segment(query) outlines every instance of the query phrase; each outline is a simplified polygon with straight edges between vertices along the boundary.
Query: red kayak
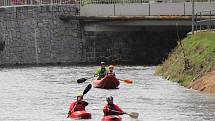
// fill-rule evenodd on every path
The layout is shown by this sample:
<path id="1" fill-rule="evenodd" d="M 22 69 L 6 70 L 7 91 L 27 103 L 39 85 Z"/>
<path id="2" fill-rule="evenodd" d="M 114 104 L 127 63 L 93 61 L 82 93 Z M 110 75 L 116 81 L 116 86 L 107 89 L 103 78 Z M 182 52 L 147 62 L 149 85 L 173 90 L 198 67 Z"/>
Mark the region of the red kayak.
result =
<path id="1" fill-rule="evenodd" d="M 74 119 L 90 119 L 91 117 L 91 113 L 84 111 L 76 111 L 72 113 L 71 113 L 70 117 Z"/>
<path id="2" fill-rule="evenodd" d="M 107 89 L 117 89 L 120 83 L 118 79 L 114 76 L 107 76 L 105 77 L 101 80 L 97 80 L 93 81 L 93 83 L 94 87 L 98 88 Z"/>
<path id="3" fill-rule="evenodd" d="M 118 115 L 107 115 L 109 116 L 104 116 L 101 121 L 122 121 L 122 118 Z"/>

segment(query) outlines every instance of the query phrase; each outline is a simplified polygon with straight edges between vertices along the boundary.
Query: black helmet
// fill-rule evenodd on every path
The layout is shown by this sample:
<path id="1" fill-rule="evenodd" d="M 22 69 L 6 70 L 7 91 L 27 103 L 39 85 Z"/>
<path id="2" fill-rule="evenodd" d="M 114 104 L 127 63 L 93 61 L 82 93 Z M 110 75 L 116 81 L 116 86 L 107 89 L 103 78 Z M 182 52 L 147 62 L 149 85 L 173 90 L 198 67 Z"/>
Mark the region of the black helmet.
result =
<path id="1" fill-rule="evenodd" d="M 113 97 L 111 96 L 109 97 L 108 98 L 107 96 L 106 101 L 113 101 Z"/>

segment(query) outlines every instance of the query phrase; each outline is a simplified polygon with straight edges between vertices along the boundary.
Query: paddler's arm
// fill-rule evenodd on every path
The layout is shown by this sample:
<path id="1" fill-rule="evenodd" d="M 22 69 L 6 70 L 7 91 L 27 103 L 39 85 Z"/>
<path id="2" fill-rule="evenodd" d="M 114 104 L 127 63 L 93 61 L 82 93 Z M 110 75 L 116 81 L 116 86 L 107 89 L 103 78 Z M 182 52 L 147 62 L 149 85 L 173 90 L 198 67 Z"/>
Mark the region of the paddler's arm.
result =
<path id="1" fill-rule="evenodd" d="M 73 112 L 77 105 L 77 103 L 73 102 L 70 106 L 67 117 L 68 119 L 71 114 L 71 112 Z"/>
<path id="2" fill-rule="evenodd" d="M 119 115 L 128 114 L 122 110 L 119 106 L 115 105 L 114 106 L 115 110 L 110 109 L 111 111 L 119 114 Z"/>
<path id="3" fill-rule="evenodd" d="M 101 70 L 102 69 L 98 68 L 95 73 L 94 75 L 95 77 L 98 76 L 101 71 Z"/>
<path id="4" fill-rule="evenodd" d="M 83 102 L 86 107 L 88 104 L 88 102 L 84 101 Z"/>
<path id="5" fill-rule="evenodd" d="M 116 113 L 119 115 L 128 114 L 126 112 L 122 112 L 114 110 L 109 109 L 111 112 Z"/>

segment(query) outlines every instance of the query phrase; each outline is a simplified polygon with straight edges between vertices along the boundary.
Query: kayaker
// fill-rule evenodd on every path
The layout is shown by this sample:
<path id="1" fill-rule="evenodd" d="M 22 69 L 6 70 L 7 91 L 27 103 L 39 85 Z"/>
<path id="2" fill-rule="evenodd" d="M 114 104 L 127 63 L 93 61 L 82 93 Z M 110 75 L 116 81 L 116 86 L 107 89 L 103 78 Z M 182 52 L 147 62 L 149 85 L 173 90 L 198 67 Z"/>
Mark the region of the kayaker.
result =
<path id="1" fill-rule="evenodd" d="M 68 116 L 71 115 L 72 112 L 79 111 L 85 111 L 85 107 L 89 104 L 87 102 L 83 100 L 83 95 L 82 94 L 78 94 L 77 96 L 77 100 L 75 102 L 71 103 L 68 114 Z"/>
<path id="2" fill-rule="evenodd" d="M 114 70 L 114 66 L 112 65 L 110 65 L 109 68 L 109 70 L 106 75 L 109 76 L 115 76 L 115 72 L 112 70 Z"/>
<path id="3" fill-rule="evenodd" d="M 106 100 L 108 104 L 104 106 L 106 107 L 103 108 L 103 111 L 105 116 L 108 115 L 119 115 L 128 114 L 125 112 L 118 106 L 113 103 L 113 97 L 111 96 L 109 97 L 107 97 Z"/>
<path id="4" fill-rule="evenodd" d="M 105 62 L 101 62 L 100 65 L 100 66 L 95 73 L 94 77 L 95 76 L 99 76 L 98 79 L 99 80 L 100 80 L 105 77 L 105 76 L 108 71 L 108 68 L 107 70 Z"/>

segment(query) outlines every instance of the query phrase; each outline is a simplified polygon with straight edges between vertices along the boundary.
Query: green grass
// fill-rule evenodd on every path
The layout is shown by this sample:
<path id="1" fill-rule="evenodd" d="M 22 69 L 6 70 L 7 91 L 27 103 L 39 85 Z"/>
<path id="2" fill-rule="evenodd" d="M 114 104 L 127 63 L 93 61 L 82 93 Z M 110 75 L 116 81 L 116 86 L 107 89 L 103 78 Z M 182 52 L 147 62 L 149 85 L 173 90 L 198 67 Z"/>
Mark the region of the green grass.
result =
<path id="1" fill-rule="evenodd" d="M 215 32 L 201 32 L 192 36 L 192 35 L 189 36 L 182 41 L 182 47 L 178 45 L 169 55 L 169 56 L 165 61 L 163 64 L 158 67 L 157 68 L 155 73 L 156 75 L 160 75 L 170 80 L 173 80 L 179 83 L 184 86 L 187 86 L 194 80 L 205 74 L 205 73 L 215 69 Z M 185 60 L 187 60 L 187 65 L 189 66 L 185 66 Z M 183 50 L 184 52 L 186 54 L 183 54 Z"/>

